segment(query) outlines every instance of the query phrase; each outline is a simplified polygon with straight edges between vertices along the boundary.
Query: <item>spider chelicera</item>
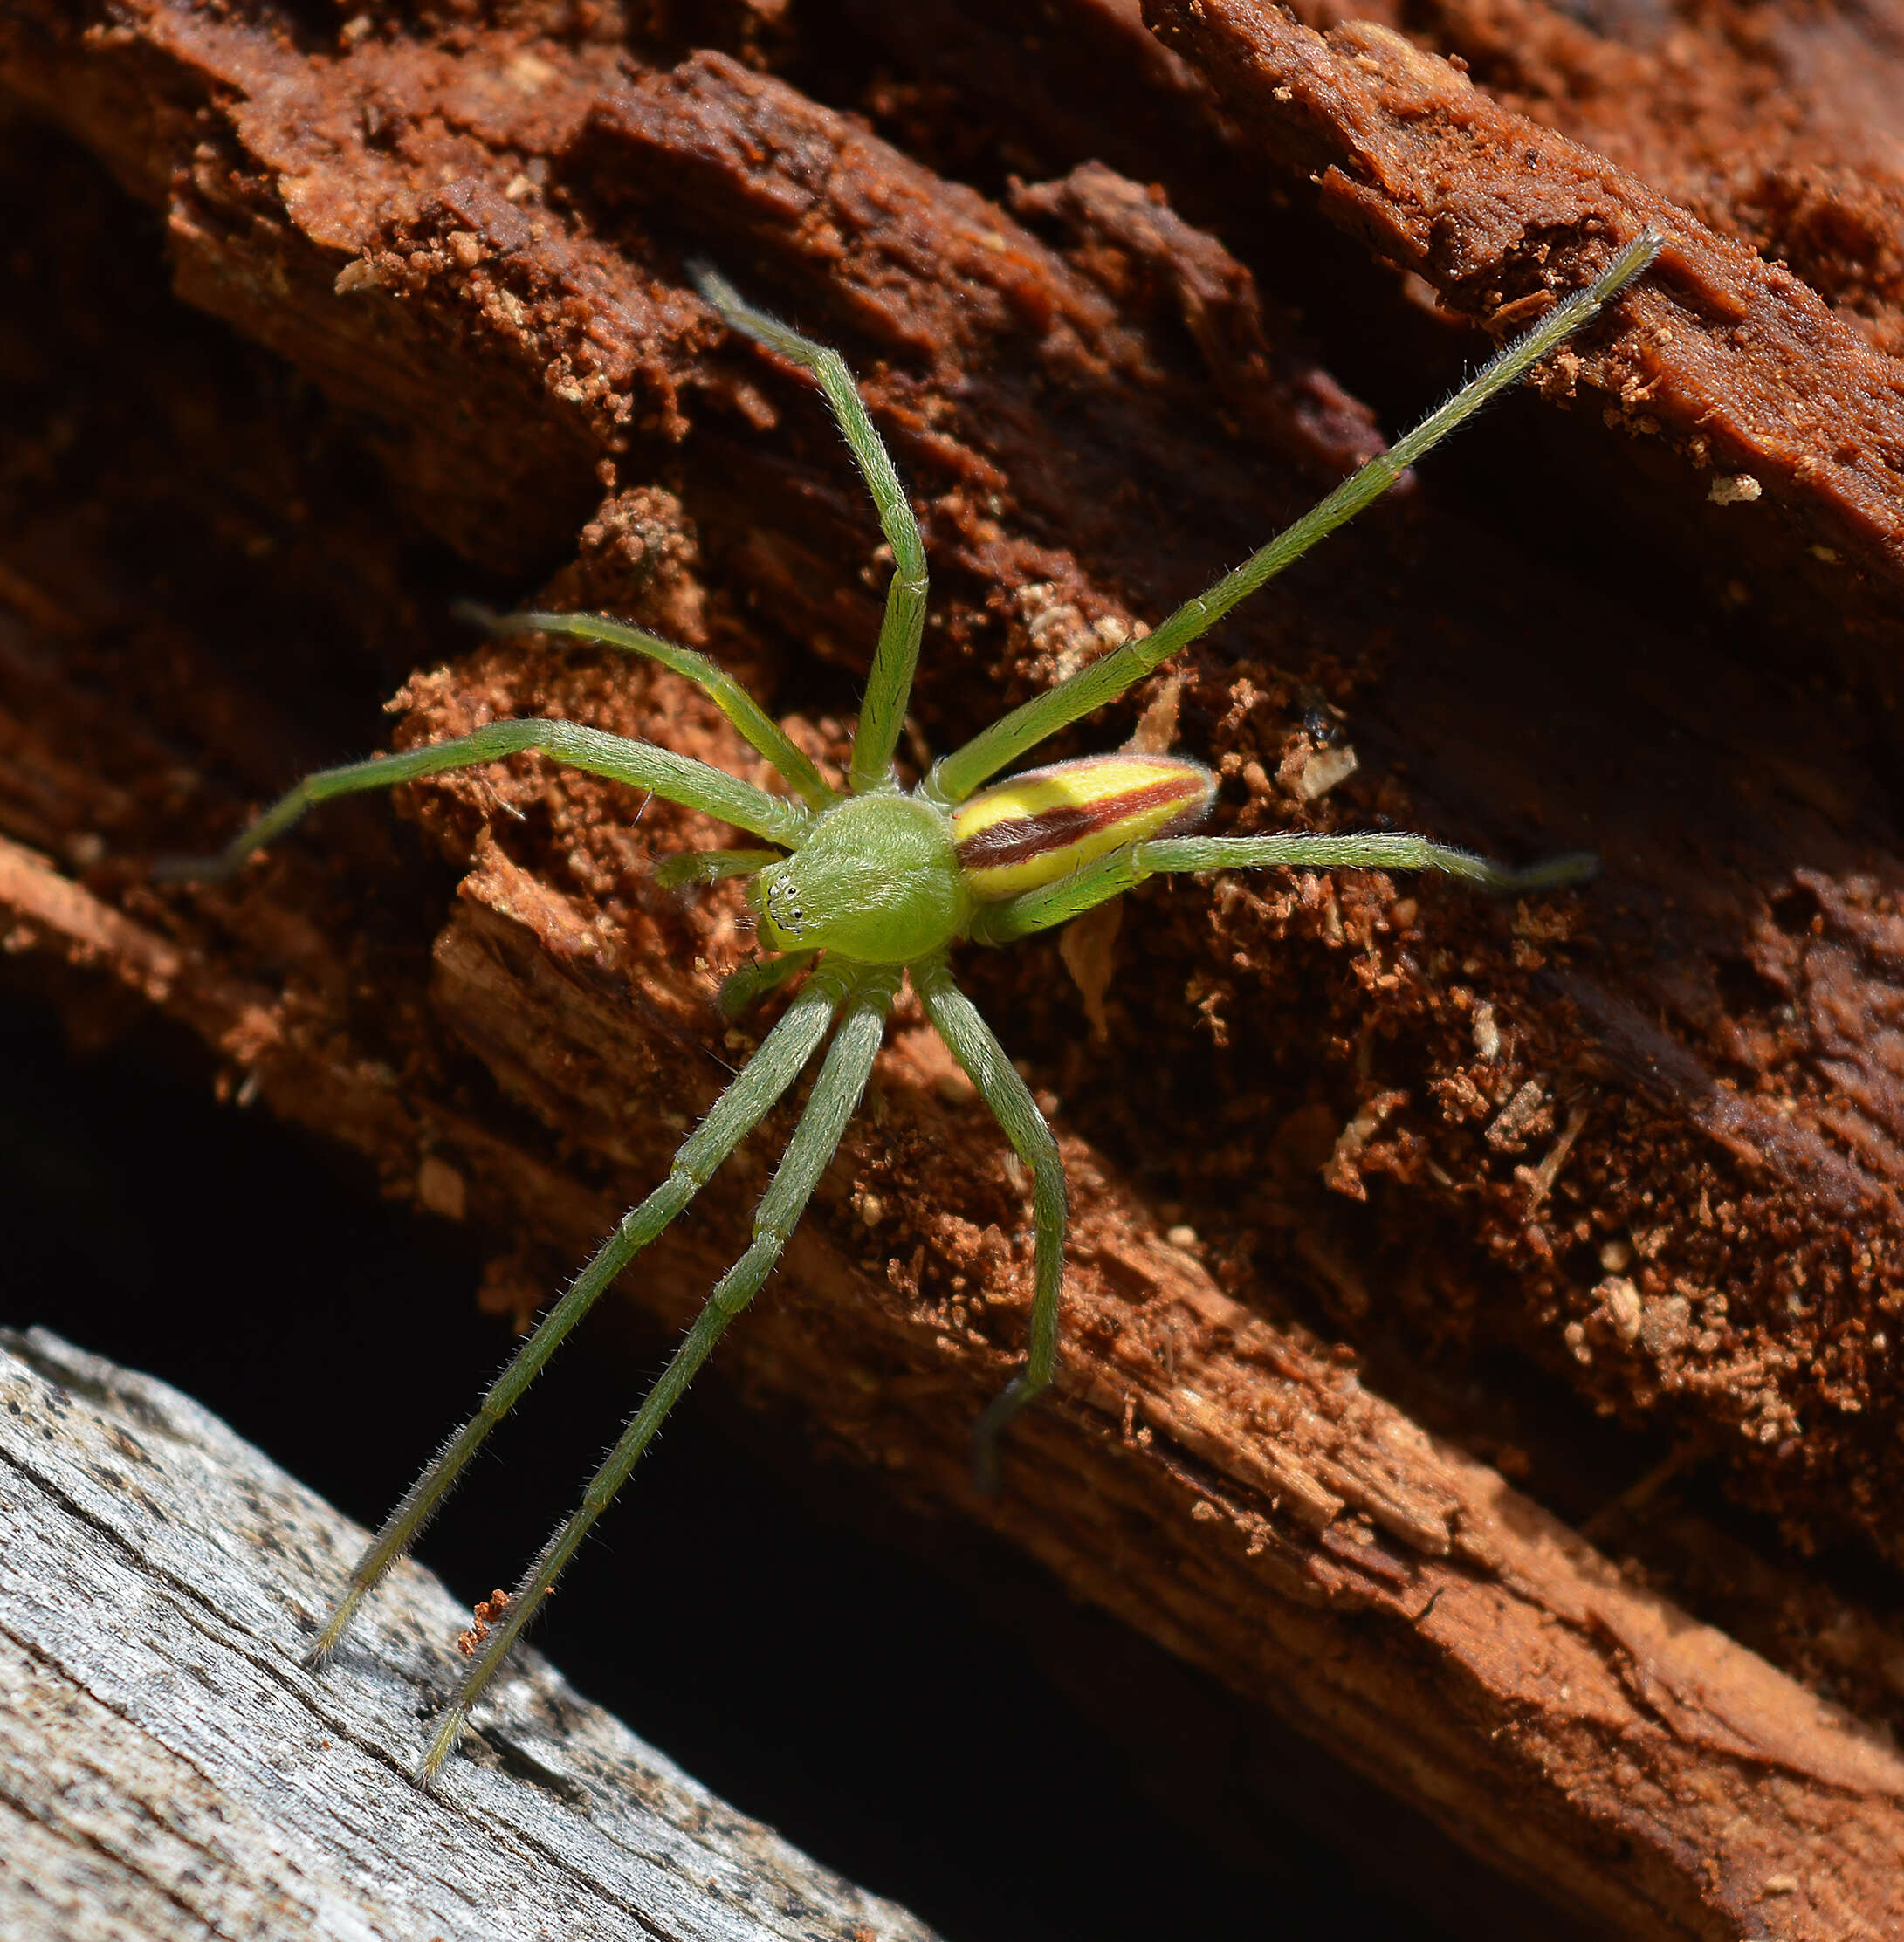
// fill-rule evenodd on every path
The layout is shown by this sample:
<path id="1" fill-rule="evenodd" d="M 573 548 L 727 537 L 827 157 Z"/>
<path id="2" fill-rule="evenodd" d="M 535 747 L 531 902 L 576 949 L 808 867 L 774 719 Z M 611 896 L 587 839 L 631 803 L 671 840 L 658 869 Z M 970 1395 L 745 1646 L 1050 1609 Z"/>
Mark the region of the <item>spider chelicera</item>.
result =
<path id="1" fill-rule="evenodd" d="M 1059 1331 L 1067 1191 L 1057 1144 L 1024 1081 L 953 977 L 949 953 L 961 941 L 1000 946 L 1069 921 L 1155 874 L 1275 867 L 1435 869 L 1498 891 L 1561 885 L 1591 874 L 1592 859 L 1574 855 L 1516 870 L 1411 834 L 1287 834 L 1230 839 L 1187 834 L 1211 807 L 1215 778 L 1191 758 L 1124 751 L 993 779 L 1053 734 L 1124 694 L 1392 485 L 1403 470 L 1589 320 L 1654 258 L 1664 240 L 1650 229 L 1621 249 L 1598 277 L 1499 353 L 1461 391 L 1248 559 L 1163 621 L 1003 716 L 904 790 L 892 768 L 921 642 L 928 582 L 923 544 L 909 500 L 841 357 L 749 306 L 713 271 L 695 272 L 702 294 L 730 326 L 814 376 L 874 498 L 895 564 L 843 790 L 837 790 L 739 683 L 709 658 L 608 618 L 533 612 L 488 621 L 496 631 L 563 634 L 645 655 L 702 686 L 791 792 L 780 796 L 669 750 L 563 720 L 509 718 L 443 743 L 313 773 L 213 859 L 168 866 L 172 879 L 226 875 L 322 800 L 530 752 L 660 795 L 747 832 L 767 847 L 691 853 L 663 863 L 657 876 L 673 885 L 743 878 L 766 956 L 727 979 L 721 1002 L 732 1013 L 802 971 L 807 978 L 754 1053 L 677 1153 L 667 1179 L 622 1220 L 408 1493 L 364 1553 L 308 1658 L 320 1665 L 335 1648 L 363 1599 L 412 1545 L 487 1435 L 629 1259 L 668 1226 L 832 1036 L 807 1104 L 755 1217 L 752 1243 L 719 1282 L 670 1362 L 485 1637 L 420 1766 L 428 1781 L 454 1747 L 474 1703 L 726 1328 L 766 1280 L 859 1104 L 902 978 L 1031 1172 L 1035 1242 L 1028 1350 L 1021 1369 L 977 1423 L 976 1481 L 995 1488 L 1000 1434 L 1053 1380 Z"/>

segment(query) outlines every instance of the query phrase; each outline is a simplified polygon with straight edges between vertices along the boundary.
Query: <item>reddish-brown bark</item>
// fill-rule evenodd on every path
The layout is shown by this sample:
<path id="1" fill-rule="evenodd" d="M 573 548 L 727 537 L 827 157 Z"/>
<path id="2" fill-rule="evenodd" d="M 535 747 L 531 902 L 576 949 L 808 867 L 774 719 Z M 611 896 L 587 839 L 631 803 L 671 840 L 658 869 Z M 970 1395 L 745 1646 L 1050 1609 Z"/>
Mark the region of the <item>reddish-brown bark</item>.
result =
<path id="1" fill-rule="evenodd" d="M 436 859 L 369 806 L 330 814 L 227 890 L 155 893 L 143 860 L 216 841 L 403 681 L 400 741 L 543 710 L 746 766 L 718 713 L 678 683 L 599 655 L 465 648 L 438 617 L 454 593 L 608 605 L 717 654 L 835 760 L 878 613 L 877 531 L 811 397 L 718 327 L 682 273 L 695 253 L 847 351 L 919 504 L 937 587 L 916 718 L 940 748 L 1227 566 L 1375 440 L 1345 374 L 1417 409 L 1468 345 L 1428 317 L 1423 285 L 1510 329 L 1650 218 L 1674 231 L 1660 270 L 1547 374 L 1549 404 L 1430 474 L 1184 659 L 1180 738 L 1224 774 L 1223 828 L 1403 821 L 1504 854 L 1596 847 L 1608 868 L 1592 892 L 1509 908 L 1377 878 L 1172 885 L 1130 901 L 1098 1044 L 1051 947 L 969 957 L 971 985 L 1057 1108 L 1076 1199 L 1062 1401 L 1018 1438 L 1007 1499 L 986 1512 L 960 1482 L 966 1428 L 1017 1346 L 1028 1266 L 1022 1182 L 916 1017 L 909 1014 L 777 1290 L 723 1354 L 727 1373 L 888 1472 L 899 1496 L 987 1519 L 1069 1584 L 1377 1773 L 1482 1854 L 1634 1934 L 1833 1936 L 1903 1924 L 1904 1768 L 1883 1740 L 1622 1575 L 1474 1457 L 1494 1456 L 1574 1516 L 1584 1431 L 1461 1382 L 1474 1352 L 1510 1348 L 1629 1428 L 1660 1428 L 1801 1546 L 1850 1539 L 1895 1566 L 1903 1144 L 1893 720 L 1904 532 L 1890 163 L 1834 122 L 1827 75 L 1749 183 L 1716 178 L 1723 129 L 1770 112 L 1731 26 L 1693 23 L 1691 53 L 1623 49 L 1532 8 L 1436 17 L 1492 94 L 1385 28 L 1311 29 L 1241 0 L 1155 8 L 1162 45 L 1121 5 L 1050 5 L 1035 61 L 977 58 L 1027 31 L 995 8 L 891 10 L 911 75 L 869 74 L 829 14 L 786 41 L 737 11 L 717 52 L 676 20 L 363 14 L 337 32 L 294 13 L 141 2 L 105 19 L 10 0 L 0 73 L 166 216 L 175 292 L 272 355 L 235 354 L 114 273 L 137 235 L 77 162 L 10 130 L 29 268 L 87 240 L 10 326 L 38 374 L 0 552 L 0 905 L 76 1018 L 133 1000 L 182 1019 L 250 1092 L 372 1156 L 394 1189 L 495 1230 L 498 1301 L 529 1302 L 648 1182 L 754 1028 L 722 1039 L 709 994 L 742 949 L 733 899 L 656 892 L 648 859 L 708 830 L 536 765 L 449 781 L 407 803 Z M 1756 1646 L 1880 1724 L 1898 1708 L 1896 1627 L 1632 1492 L 1595 1527 Z M 764 1163 L 743 1157 L 641 1280 L 642 1300 L 677 1319 L 724 1265 Z M 1339 1330 L 1440 1444 L 1291 1320 Z M 1312 800 L 1310 764 L 1347 740 L 1360 772 Z M 1756 256 L 1777 234 L 1817 243 L 1791 270 Z"/>

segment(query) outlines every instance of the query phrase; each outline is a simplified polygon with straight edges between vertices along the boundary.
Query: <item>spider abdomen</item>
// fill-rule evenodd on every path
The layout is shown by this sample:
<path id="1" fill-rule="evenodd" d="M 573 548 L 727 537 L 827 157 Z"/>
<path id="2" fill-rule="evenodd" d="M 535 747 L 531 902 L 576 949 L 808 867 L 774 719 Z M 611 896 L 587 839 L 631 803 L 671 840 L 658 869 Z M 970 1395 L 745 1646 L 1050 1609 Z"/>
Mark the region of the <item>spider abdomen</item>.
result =
<path id="1" fill-rule="evenodd" d="M 971 897 L 981 902 L 1000 901 L 1058 882 L 1092 861 L 1130 844 L 1193 827 L 1208 812 L 1216 781 L 1209 769 L 1188 758 L 1122 752 L 1071 761 L 1022 772 L 977 793 L 952 813 L 952 839 L 959 875 Z"/>

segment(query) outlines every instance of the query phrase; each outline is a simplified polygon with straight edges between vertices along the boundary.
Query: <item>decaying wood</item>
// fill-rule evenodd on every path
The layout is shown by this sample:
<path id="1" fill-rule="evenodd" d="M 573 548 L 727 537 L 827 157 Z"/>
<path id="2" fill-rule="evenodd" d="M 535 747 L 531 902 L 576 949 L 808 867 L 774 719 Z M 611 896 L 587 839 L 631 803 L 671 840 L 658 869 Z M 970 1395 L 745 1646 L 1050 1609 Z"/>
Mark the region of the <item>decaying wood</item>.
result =
<path id="1" fill-rule="evenodd" d="M 31 338 L 68 430 L 28 442 L 0 554 L 0 906 L 10 947 L 94 1029 L 128 1003 L 188 1025 L 224 1067 L 224 1082 L 372 1156 L 394 1190 L 495 1231 L 498 1302 L 532 1304 L 656 1175 L 754 1028 L 722 1038 L 712 980 L 742 950 L 725 895 L 684 902 L 655 890 L 648 861 L 710 833 L 537 765 L 460 779 L 408 805 L 433 854 L 394 841 L 380 811 L 328 818 L 233 887 L 161 897 L 142 860 L 237 827 L 247 803 L 336 751 L 333 695 L 403 688 L 401 741 L 560 712 L 746 768 L 711 709 L 669 678 L 592 655 L 466 650 L 440 610 L 454 593 L 607 605 L 711 648 L 832 759 L 876 622 L 877 538 L 834 439 L 800 388 L 721 335 L 681 262 L 705 253 L 763 299 L 842 345 L 918 497 L 937 580 L 916 718 L 948 745 L 1154 617 L 1371 448 L 1371 417 L 1316 344 L 1356 332 L 1405 347 L 1418 407 L 1452 360 L 1424 284 L 1504 328 L 1532 315 L 1646 216 L 1670 223 L 1660 272 L 1557 362 L 1523 456 L 1556 504 L 1612 508 L 1627 474 L 1671 570 L 1583 533 L 1513 532 L 1424 482 L 1185 659 L 1181 742 L 1227 779 L 1223 827 L 1364 825 L 1376 814 L 1520 855 L 1593 847 L 1606 881 L 1583 898 L 1498 909 L 1431 885 L 1254 882 L 1134 898 L 1095 1046 L 1054 953 L 971 954 L 979 999 L 1056 1107 L 1077 1209 L 1058 1406 L 1014 1438 L 1010 1491 L 987 1510 L 966 1493 L 973 1414 L 1009 1366 L 1022 1324 L 1029 1245 L 1023 1179 L 916 1015 L 903 1012 L 870 1112 L 725 1368 L 904 1497 L 986 1519 L 1069 1585 L 1261 1700 L 1435 1815 L 1494 1864 L 1651 1937 L 1884 1934 L 1903 1922 L 1904 1768 L 1879 1732 L 1637 1587 L 1495 1472 L 1379 1399 L 1287 1315 L 1293 1293 L 1437 1426 L 1564 1493 L 1564 1458 L 1503 1399 L 1481 1435 L 1409 1372 L 1430 1348 L 1516 1348 L 1598 1409 L 1673 1431 L 1801 1542 L 1849 1535 L 1895 1563 L 1904 1101 L 1897 1085 L 1899 367 L 1880 315 L 1895 280 L 1836 284 L 1832 308 L 1738 240 L 1744 218 L 1662 201 L 1672 103 L 1623 169 L 1576 141 L 1617 146 L 1607 126 L 1541 127 L 1393 34 L 1204 1 L 1158 12 L 1167 53 L 1126 5 L 1047 9 L 1055 47 L 1023 72 L 956 42 L 940 71 L 867 87 L 880 130 L 821 102 L 831 41 L 815 17 L 796 59 L 754 14 L 694 51 L 677 23 L 512 13 L 481 30 L 371 13 L 331 41 L 270 11 L 140 0 L 107 19 L 10 0 L 0 71 L 168 224 L 176 291 L 316 382 L 328 406 L 281 385 L 276 367 L 215 355 L 93 270 Z M 630 1291 L 683 1318 L 732 1253 L 766 1163 L 746 1155 Z M 1879 1728 L 1899 1707 L 1894 1626 L 1826 1592 L 1840 1658 L 1763 1630 Z M 60 163 L 100 258 L 130 250 L 128 221 Z M 1325 264 L 1312 281 L 1260 244 L 1268 199 Z M 1313 206 L 1418 279 L 1378 278 L 1302 210 Z M 1081 52 L 1123 117 L 1059 97 Z"/>
<path id="2" fill-rule="evenodd" d="M 334 1666 L 313 1677 L 297 1662 L 319 1612 L 313 1587 L 347 1562 L 364 1534 L 185 1396 L 38 1330 L 0 1333 L 0 1932 L 19 1942 L 269 1934 L 274 1938 L 663 1936 L 717 1942 L 926 1940 L 930 1932 L 904 1911 L 855 1888 L 718 1801 L 528 1654 L 498 1692 L 472 1751 L 433 1793 L 412 1781 L 417 1722 L 445 1701 L 457 1676 L 457 1635 L 471 1620 L 432 1575 L 408 1564 Z"/>
<path id="3" fill-rule="evenodd" d="M 1557 360 L 1556 390 L 1569 394 L 1582 374 L 1621 401 L 1626 426 L 1643 438 L 1662 438 L 1722 489 L 1679 512 L 1687 530 L 1734 571 L 1751 556 L 1755 579 L 1797 578 L 1840 618 L 1830 647 L 1895 707 L 1904 565 L 1904 370 L 1896 356 L 1895 292 L 1859 291 L 1842 316 L 1785 262 L 1768 262 L 1743 241 L 1687 218 L 1687 189 L 1657 141 L 1634 157 L 1668 178 L 1658 185 L 1496 103 L 1459 71 L 1377 20 L 1344 21 L 1326 38 L 1257 0 L 1151 0 L 1159 31 L 1213 79 L 1248 146 L 1316 177 L 1322 212 L 1500 331 L 1530 320 L 1554 300 L 1543 272 L 1545 239 L 1594 223 L 1654 223 L 1672 237 L 1631 330 L 1598 358 L 1567 353 Z M 1904 238 L 1904 192 L 1894 163 L 1867 196 L 1885 220 L 1878 237 L 1861 239 L 1893 259 Z M 1774 500 L 1777 521 L 1720 520 L 1743 477 Z M 1730 140 L 1750 139 L 1756 168 L 1773 173 L 1759 116 Z M 1571 115 L 1570 126 L 1605 138 L 1605 116 Z M 1603 74 L 1596 95 L 1641 79 Z M 1722 199 L 1708 193 L 1693 204 L 1711 218 Z M 1478 199 L 1473 177 L 1485 172 L 1491 193 Z M 1894 84 L 1904 65 L 1893 49 Z"/>

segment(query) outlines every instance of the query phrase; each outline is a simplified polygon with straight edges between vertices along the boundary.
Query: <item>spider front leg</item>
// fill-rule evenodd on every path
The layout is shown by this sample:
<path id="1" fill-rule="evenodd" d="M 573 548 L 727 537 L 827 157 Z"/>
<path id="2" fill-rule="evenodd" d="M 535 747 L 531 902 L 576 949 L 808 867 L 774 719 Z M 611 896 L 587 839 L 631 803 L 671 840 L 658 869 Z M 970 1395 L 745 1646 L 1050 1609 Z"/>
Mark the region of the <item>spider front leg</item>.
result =
<path id="1" fill-rule="evenodd" d="M 416 1541 L 495 1425 L 511 1410 L 552 1355 L 631 1259 L 666 1228 L 799 1075 L 823 1039 L 846 990 L 842 979 L 821 975 L 811 979 L 677 1153 L 666 1180 L 627 1215 L 485 1393 L 476 1413 L 450 1437 L 406 1493 L 354 1565 L 344 1593 L 306 1657 L 306 1666 L 320 1666 L 334 1650 L 365 1597 Z"/>
<path id="2" fill-rule="evenodd" d="M 644 789 L 787 847 L 793 847 L 812 825 L 813 813 L 704 763 L 648 744 L 565 720 L 526 718 L 499 720 L 464 737 L 315 772 L 288 791 L 216 857 L 169 860 L 154 868 L 159 881 L 204 881 L 230 875 L 253 853 L 291 828 L 315 805 L 339 796 L 375 790 L 533 751 L 570 767 Z"/>
<path id="3" fill-rule="evenodd" d="M 954 981 L 946 958 L 942 955 L 912 969 L 913 984 L 930 1022 L 976 1088 L 1033 1177 L 1034 1233 L 1034 1293 L 1025 1366 L 981 1416 L 974 1432 L 974 1484 L 982 1493 L 993 1493 L 999 1483 L 998 1440 L 1009 1423 L 1049 1386 L 1055 1377 L 1068 1212 L 1066 1180 L 1056 1141 L 1026 1085 L 979 1012 Z"/>
<path id="4" fill-rule="evenodd" d="M 532 632 L 562 635 L 643 655 L 700 686 L 748 743 L 768 761 L 810 808 L 821 809 L 836 798 L 805 754 L 732 676 L 704 654 L 680 647 L 629 624 L 604 616 L 586 614 L 529 611 L 500 615 L 474 601 L 464 601 L 453 609 L 457 616 L 498 636 Z"/>
<path id="5" fill-rule="evenodd" d="M 804 368 L 815 378 L 863 474 L 895 560 L 883 621 L 855 735 L 849 783 L 855 794 L 887 786 L 918 662 L 928 594 L 927 564 L 922 539 L 907 496 L 842 356 L 746 304 L 731 285 L 710 267 L 700 264 L 691 268 L 699 292 L 728 324 Z"/>
<path id="6" fill-rule="evenodd" d="M 592 1526 L 614 1498 L 677 1401 L 711 1352 L 728 1324 L 746 1307 L 775 1265 L 856 1110 L 882 1040 L 900 974 L 897 969 L 821 964 L 796 1005 L 818 986 L 841 1003 L 841 1020 L 801 1118 L 755 1216 L 753 1244 L 718 1285 L 675 1355 L 585 1490 L 580 1506 L 553 1534 L 514 1592 L 505 1616 L 481 1650 L 422 1760 L 418 1776 L 427 1783 L 453 1750 L 472 1707 Z"/>

